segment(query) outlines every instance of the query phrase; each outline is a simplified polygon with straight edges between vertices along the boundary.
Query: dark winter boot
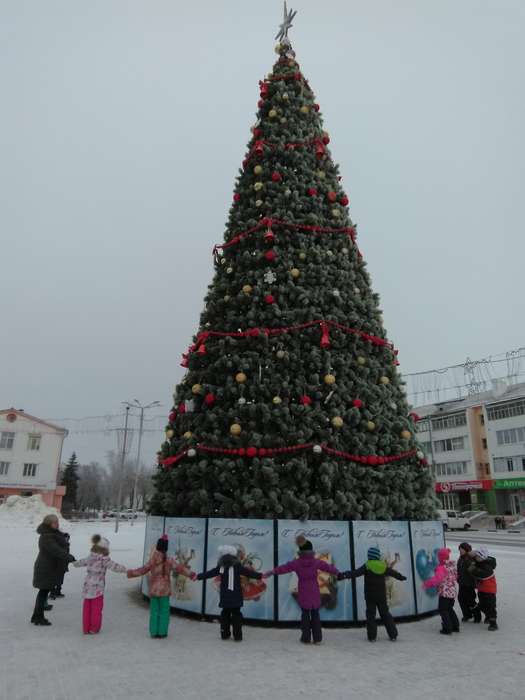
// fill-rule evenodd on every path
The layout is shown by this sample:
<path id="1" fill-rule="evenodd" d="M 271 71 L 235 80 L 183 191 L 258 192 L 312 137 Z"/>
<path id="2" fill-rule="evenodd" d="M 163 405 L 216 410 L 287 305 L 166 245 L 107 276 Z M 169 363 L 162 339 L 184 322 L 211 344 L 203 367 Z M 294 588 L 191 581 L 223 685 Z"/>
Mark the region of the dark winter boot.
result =
<path id="1" fill-rule="evenodd" d="M 46 603 L 43 608 L 44 611 L 51 611 L 53 609 L 53 605 L 48 604 Z"/>
<path id="2" fill-rule="evenodd" d="M 489 622 L 488 631 L 495 631 L 499 629 L 496 621 L 494 620 L 490 620 Z"/>
<path id="3" fill-rule="evenodd" d="M 475 610 L 473 613 L 473 622 L 476 623 L 480 623 L 481 621 L 481 613 L 479 610 Z"/>
<path id="4" fill-rule="evenodd" d="M 52 623 L 50 621 L 43 617 L 44 618 L 39 618 L 34 621 L 33 624 L 35 624 L 37 626 L 51 626 Z"/>
<path id="5" fill-rule="evenodd" d="M 445 629 L 441 629 L 440 632 L 440 634 L 445 635 L 450 635 L 453 633 L 450 631 Z"/>

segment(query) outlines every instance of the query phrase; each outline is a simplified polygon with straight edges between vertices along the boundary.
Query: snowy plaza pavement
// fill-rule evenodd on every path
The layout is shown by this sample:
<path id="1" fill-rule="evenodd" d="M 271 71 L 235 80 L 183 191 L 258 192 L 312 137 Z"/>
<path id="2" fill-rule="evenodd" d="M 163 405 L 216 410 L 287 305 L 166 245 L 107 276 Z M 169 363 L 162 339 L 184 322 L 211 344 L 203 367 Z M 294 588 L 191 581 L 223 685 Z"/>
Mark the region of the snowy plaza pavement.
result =
<path id="1" fill-rule="evenodd" d="M 296 698 L 361 698 L 399 700 L 450 698 L 473 699 L 522 699 L 525 674 L 525 594 L 525 547 L 490 546 L 497 560 L 499 632 L 489 633 L 484 625 L 464 624 L 461 633 L 447 638 L 438 634 L 439 618 L 400 625 L 398 642 L 392 645 L 381 627 L 376 645 L 366 641 L 365 629 L 326 630 L 322 647 L 304 647 L 298 643 L 299 633 L 294 629 L 268 629 L 246 626 L 243 644 L 218 640 L 218 625 L 172 616 L 168 640 L 151 640 L 148 635 L 148 611 L 138 592 L 139 582 L 108 572 L 103 631 L 98 637 L 81 635 L 81 584 L 85 571 L 73 568 L 64 581 L 65 598 L 54 602 L 54 609 L 48 615 L 53 627 L 34 627 L 29 622 L 36 592 L 32 589 L 32 569 L 38 546 L 34 525 L 3 521 L 0 525 L 0 699 L 5 700 L 131 700 L 137 698 L 231 699 Z M 97 531 L 111 539 L 113 559 L 127 566 L 138 566 L 142 562 L 144 523 L 124 523 L 116 536 L 111 523 L 61 524 L 72 536 L 72 553 L 78 558 L 88 553 L 90 535 Z M 456 557 L 457 542 L 449 543 Z M 477 540 L 473 532 L 469 540 L 475 545 Z"/>

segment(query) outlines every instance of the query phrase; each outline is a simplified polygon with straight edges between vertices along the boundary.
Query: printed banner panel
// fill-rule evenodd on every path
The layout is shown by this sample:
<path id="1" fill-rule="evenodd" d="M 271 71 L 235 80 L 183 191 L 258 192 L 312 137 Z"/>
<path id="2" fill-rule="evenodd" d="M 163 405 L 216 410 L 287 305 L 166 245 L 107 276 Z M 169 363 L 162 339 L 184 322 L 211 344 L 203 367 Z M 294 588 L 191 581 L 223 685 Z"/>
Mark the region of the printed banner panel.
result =
<path id="1" fill-rule="evenodd" d="M 278 520 L 278 563 L 283 564 L 298 557 L 295 539 L 300 533 L 312 542 L 316 557 L 334 566 L 342 572 L 350 568 L 349 522 L 326 521 L 304 522 L 296 520 Z M 318 571 L 318 580 L 321 596 L 321 620 L 353 621 L 352 587 L 345 582 L 340 582 L 328 572 Z M 298 579 L 295 573 L 280 575 L 278 587 L 279 620 L 290 621 L 301 619 L 301 611 L 298 600 Z"/>
<path id="2" fill-rule="evenodd" d="M 145 541 L 143 563 L 144 565 L 150 558 L 151 554 L 154 550 L 158 539 L 163 535 L 164 529 L 164 516 L 148 516 L 146 522 Z M 148 596 L 148 585 L 147 578 L 145 575 L 142 579 L 142 594 Z"/>
<path id="3" fill-rule="evenodd" d="M 221 545 L 232 545 L 236 547 L 241 564 L 247 568 L 262 573 L 273 568 L 274 530 L 272 520 L 231 519 L 210 518 L 208 528 L 208 556 L 206 566 L 207 570 L 216 567 L 219 558 L 218 549 Z M 241 582 L 244 600 L 243 614 L 246 618 L 266 620 L 274 620 L 274 587 L 272 578 L 261 580 L 242 577 Z M 220 614 L 219 600 L 220 586 L 220 577 L 206 580 L 206 600 L 205 613 L 215 615 Z"/>
<path id="4" fill-rule="evenodd" d="M 408 578 L 406 581 L 399 581 L 391 577 L 385 577 L 387 601 L 390 611 L 395 618 L 415 614 L 415 607 L 408 522 L 404 521 L 392 522 L 356 521 L 353 523 L 355 568 L 366 564 L 368 547 L 378 547 L 381 553 L 381 558 L 389 568 L 394 569 Z M 364 577 L 358 577 L 356 581 L 356 588 L 358 615 L 359 620 L 366 620 L 366 605 L 364 595 Z"/>
<path id="5" fill-rule="evenodd" d="M 177 565 L 184 567 L 181 573 L 172 572 L 172 594 L 170 600 L 170 606 L 197 613 L 201 613 L 202 607 L 203 581 L 191 581 L 189 577 L 192 572 L 198 573 L 204 569 L 204 560 L 206 524 L 205 518 L 166 518 L 165 525 L 165 532 L 168 536 L 169 543 L 168 556 L 174 559 Z"/>
<path id="6" fill-rule="evenodd" d="M 410 522 L 412 538 L 412 543 L 414 562 L 416 595 L 418 614 L 435 611 L 438 606 L 438 599 L 437 588 L 423 589 L 423 582 L 433 576 L 438 563 L 437 550 L 445 546 L 443 524 L 439 521 Z"/>

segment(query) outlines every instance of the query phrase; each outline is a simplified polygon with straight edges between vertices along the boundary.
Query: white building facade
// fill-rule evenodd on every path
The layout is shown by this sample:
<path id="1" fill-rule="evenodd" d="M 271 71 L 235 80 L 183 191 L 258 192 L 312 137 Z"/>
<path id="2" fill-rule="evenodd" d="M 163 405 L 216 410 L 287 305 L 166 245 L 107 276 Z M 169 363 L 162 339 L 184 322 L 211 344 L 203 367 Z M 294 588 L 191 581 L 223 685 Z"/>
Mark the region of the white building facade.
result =
<path id="1" fill-rule="evenodd" d="M 9 408 L 0 411 L 0 502 L 10 495 L 20 495 L 27 496 L 39 494 L 47 505 L 61 509 L 65 488 L 57 484 L 63 444 L 67 431 L 63 428 L 52 424 L 30 415 L 20 410 Z"/>

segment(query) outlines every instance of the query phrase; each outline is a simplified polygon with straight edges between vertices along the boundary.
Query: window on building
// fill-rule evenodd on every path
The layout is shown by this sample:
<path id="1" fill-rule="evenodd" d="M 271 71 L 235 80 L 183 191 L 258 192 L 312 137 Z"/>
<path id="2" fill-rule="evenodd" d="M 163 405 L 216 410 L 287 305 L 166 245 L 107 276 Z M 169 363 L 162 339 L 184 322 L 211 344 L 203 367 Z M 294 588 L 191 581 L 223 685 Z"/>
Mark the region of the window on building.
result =
<path id="1" fill-rule="evenodd" d="M 444 430 L 452 428 L 459 427 L 466 425 L 467 423 L 466 413 L 464 412 L 432 419 L 432 427 L 434 431 Z"/>
<path id="2" fill-rule="evenodd" d="M 421 450 L 428 456 L 431 456 L 432 452 L 431 447 L 431 441 L 426 441 L 428 442 L 424 442 L 420 443 Z"/>
<path id="3" fill-rule="evenodd" d="M 416 429 L 418 433 L 424 432 L 428 432 L 430 428 L 430 425 L 428 419 L 423 419 L 419 421 L 418 421 L 416 425 Z"/>
<path id="4" fill-rule="evenodd" d="M 487 449 L 488 445 L 487 442 L 487 438 L 482 438 L 482 443 L 483 449 Z"/>
<path id="5" fill-rule="evenodd" d="M 11 449 L 13 448 L 15 433 L 13 432 L 2 432 L 0 436 L 0 449 Z"/>
<path id="6" fill-rule="evenodd" d="M 525 415 L 525 399 L 522 399 L 514 401 L 487 407 L 487 416 L 489 420 L 498 420 L 521 415 Z"/>
<path id="7" fill-rule="evenodd" d="M 462 436 L 458 437 L 450 438 L 439 440 L 434 442 L 434 448 L 436 452 L 444 452 L 465 449 L 465 440 L 466 436 Z"/>
<path id="8" fill-rule="evenodd" d="M 525 470 L 525 455 L 519 455 L 521 456 L 509 457 L 502 457 L 494 458 L 494 471 L 498 473 L 504 473 L 522 470 Z"/>
<path id="9" fill-rule="evenodd" d="M 35 463 L 24 463 L 23 472 L 23 476 L 26 477 L 34 477 L 36 474 L 37 466 L 39 466 Z"/>
<path id="10" fill-rule="evenodd" d="M 39 434 L 29 434 L 28 438 L 27 450 L 30 451 L 38 450 L 40 449 L 41 439 L 41 435 Z"/>
<path id="11" fill-rule="evenodd" d="M 469 462 L 465 461 L 458 462 L 452 462 L 440 464 L 436 464 L 436 476 L 454 476 L 466 474 L 468 470 L 468 466 Z"/>
<path id="12" fill-rule="evenodd" d="M 0 475 L 7 475 L 9 470 L 10 463 L 9 462 L 1 461 L 0 464 Z"/>
<path id="13" fill-rule="evenodd" d="M 525 443 L 525 427 L 519 427 L 515 428 L 497 431 L 496 432 L 497 441 L 498 445 L 511 444 L 521 443 Z"/>
<path id="14" fill-rule="evenodd" d="M 483 413 L 482 412 L 479 416 L 480 419 L 480 423 L 482 426 L 485 425 L 485 418 Z"/>

